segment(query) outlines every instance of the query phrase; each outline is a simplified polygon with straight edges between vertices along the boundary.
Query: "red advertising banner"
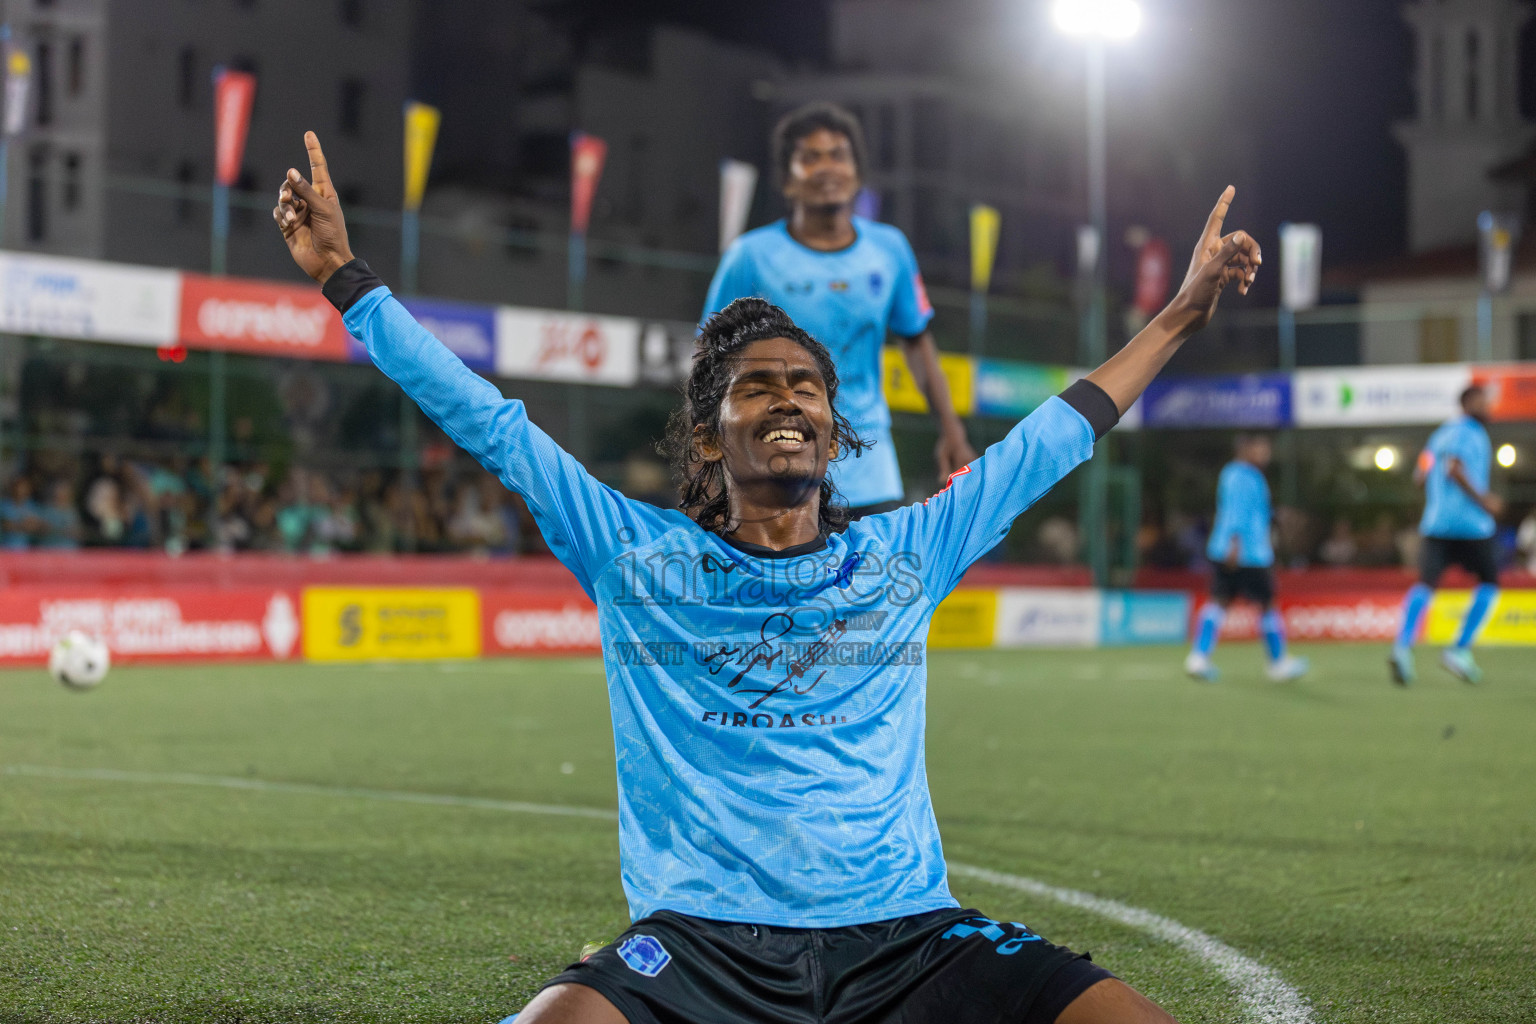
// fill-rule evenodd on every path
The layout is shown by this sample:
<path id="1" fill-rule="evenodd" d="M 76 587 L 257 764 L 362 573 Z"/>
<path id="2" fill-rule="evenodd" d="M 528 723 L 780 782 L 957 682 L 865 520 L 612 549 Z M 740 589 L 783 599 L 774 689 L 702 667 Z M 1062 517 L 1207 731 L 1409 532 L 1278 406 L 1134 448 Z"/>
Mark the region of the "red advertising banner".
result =
<path id="1" fill-rule="evenodd" d="M 1332 593 L 1291 597 L 1281 596 L 1278 602 L 1290 640 L 1305 642 L 1328 641 L 1390 641 L 1396 636 L 1402 597 L 1401 591 L 1343 591 Z M 1260 610 L 1248 602 L 1231 606 L 1220 632 L 1223 640 L 1252 640 L 1259 636 Z M 1192 609 L 1196 617 L 1207 596 L 1201 593 L 1193 595 Z"/>
<path id="2" fill-rule="evenodd" d="M 593 199 L 605 162 L 607 146 L 603 139 L 580 131 L 571 133 L 571 229 L 573 233 L 585 234 L 589 225 Z"/>
<path id="3" fill-rule="evenodd" d="M 1473 383 L 1483 387 L 1488 394 L 1490 418 L 1500 421 L 1536 421 L 1536 366 L 1474 366 L 1472 376 Z"/>
<path id="4" fill-rule="evenodd" d="M 598 654 L 601 648 L 597 609 L 584 593 L 575 589 L 481 589 L 481 604 L 483 623 L 482 651 L 486 655 L 565 654 Z"/>
<path id="5" fill-rule="evenodd" d="M 214 71 L 214 104 L 216 148 L 215 180 L 218 185 L 232 186 L 237 182 L 244 153 L 256 86 L 256 78 L 252 73 L 229 70 L 221 67 Z"/>
<path id="6" fill-rule="evenodd" d="M 191 348 L 214 349 L 274 356 L 342 361 L 348 360 L 348 334 L 339 314 L 316 288 L 236 278 L 217 278 L 188 273 L 183 275 L 179 329 L 182 343 Z"/>
<path id="7" fill-rule="evenodd" d="M 1160 312 L 1166 302 L 1172 274 L 1172 255 L 1167 243 L 1154 237 L 1141 248 L 1138 261 L 1134 308 L 1146 316 L 1150 317 Z"/>
<path id="8" fill-rule="evenodd" d="M 161 588 L 117 591 L 98 588 L 19 588 L 0 592 L 0 665 L 44 665 L 56 639 L 75 628 L 106 642 L 115 663 L 149 661 L 283 660 L 300 656 L 299 592 L 266 588 L 228 589 Z"/>

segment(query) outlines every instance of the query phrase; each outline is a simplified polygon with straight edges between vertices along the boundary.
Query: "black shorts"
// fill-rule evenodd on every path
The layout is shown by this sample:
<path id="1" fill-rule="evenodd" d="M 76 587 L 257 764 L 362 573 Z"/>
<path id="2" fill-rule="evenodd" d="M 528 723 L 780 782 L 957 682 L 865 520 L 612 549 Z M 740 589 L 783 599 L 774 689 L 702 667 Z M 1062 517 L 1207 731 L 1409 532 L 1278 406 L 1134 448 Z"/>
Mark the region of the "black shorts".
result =
<path id="1" fill-rule="evenodd" d="M 801 929 L 711 921 L 663 911 L 637 922 L 614 942 L 545 984 L 584 984 L 606 997 L 633 1024 L 698 1024 L 747 1020 L 756 1024 L 1049 1024 L 1087 987 L 1114 976 L 1087 957 L 1045 941 L 1021 924 L 994 921 L 973 910 L 954 909 L 841 928 Z"/>
<path id="2" fill-rule="evenodd" d="M 1217 602 L 1224 605 L 1237 598 L 1244 598 L 1267 609 L 1273 604 L 1275 591 L 1272 572 L 1269 568 L 1240 567 L 1233 569 L 1218 564 L 1214 568 L 1212 595 Z"/>
<path id="3" fill-rule="evenodd" d="M 1436 587 L 1446 568 L 1453 564 L 1461 566 L 1484 584 L 1496 584 L 1498 575 L 1496 544 L 1494 538 L 1478 539 L 1462 539 L 1425 536 L 1422 540 L 1420 555 L 1420 581 L 1432 588 Z"/>

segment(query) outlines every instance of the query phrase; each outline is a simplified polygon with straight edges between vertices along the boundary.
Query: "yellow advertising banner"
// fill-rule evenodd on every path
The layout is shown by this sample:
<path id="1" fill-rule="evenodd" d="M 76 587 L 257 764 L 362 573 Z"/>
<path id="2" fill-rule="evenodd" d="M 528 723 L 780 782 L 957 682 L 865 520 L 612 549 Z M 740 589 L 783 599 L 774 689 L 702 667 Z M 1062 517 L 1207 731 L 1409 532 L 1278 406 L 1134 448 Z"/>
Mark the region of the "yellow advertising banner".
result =
<path id="1" fill-rule="evenodd" d="M 934 648 L 967 649 L 981 649 L 994 647 L 999 596 L 995 590 L 973 589 L 959 589 L 952 592 L 937 608 L 932 618 L 929 634 L 929 647 Z"/>
<path id="2" fill-rule="evenodd" d="M 882 353 L 884 391 L 889 407 L 896 412 L 925 413 L 929 411 L 928 403 L 913 374 L 899 345 L 886 345 Z M 971 416 L 975 410 L 975 362 L 968 356 L 946 353 L 939 353 L 940 369 L 947 380 L 956 413 L 961 416 Z"/>
<path id="3" fill-rule="evenodd" d="M 1536 590 L 1506 590 L 1501 592 L 1484 628 L 1476 639 L 1477 644 L 1493 646 L 1536 646 Z M 1448 590 L 1437 592 L 1430 606 L 1424 629 L 1424 643 L 1445 647 L 1454 643 L 1461 623 L 1471 602 L 1472 590 Z"/>
<path id="4" fill-rule="evenodd" d="M 982 204 L 971 206 L 970 215 L 971 259 L 972 263 L 971 284 L 973 291 L 984 292 L 989 291 L 1000 232 L 1000 213 L 996 208 Z"/>
<path id="5" fill-rule="evenodd" d="M 411 211 L 419 210 L 423 199 L 441 117 L 438 109 L 423 103 L 411 101 L 404 106 L 404 209 Z"/>
<path id="6" fill-rule="evenodd" d="M 305 658 L 314 661 L 430 660 L 479 657 L 482 637 L 480 594 L 472 588 L 418 588 L 308 587 L 303 594 L 303 644 Z"/>

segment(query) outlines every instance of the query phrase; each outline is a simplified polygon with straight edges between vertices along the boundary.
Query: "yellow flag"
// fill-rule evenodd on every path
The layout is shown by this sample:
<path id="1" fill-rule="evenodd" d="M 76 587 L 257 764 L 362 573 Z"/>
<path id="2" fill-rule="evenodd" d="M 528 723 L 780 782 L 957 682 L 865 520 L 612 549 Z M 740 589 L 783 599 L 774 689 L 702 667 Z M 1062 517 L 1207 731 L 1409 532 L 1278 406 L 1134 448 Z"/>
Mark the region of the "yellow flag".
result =
<path id="1" fill-rule="evenodd" d="M 437 108 L 410 100 L 404 106 L 404 208 L 409 211 L 419 210 L 424 194 L 441 116 Z"/>
<path id="2" fill-rule="evenodd" d="M 982 204 L 971 206 L 970 217 L 972 269 L 972 290 L 983 292 L 989 290 L 1000 231 L 1000 215 L 998 209 Z"/>

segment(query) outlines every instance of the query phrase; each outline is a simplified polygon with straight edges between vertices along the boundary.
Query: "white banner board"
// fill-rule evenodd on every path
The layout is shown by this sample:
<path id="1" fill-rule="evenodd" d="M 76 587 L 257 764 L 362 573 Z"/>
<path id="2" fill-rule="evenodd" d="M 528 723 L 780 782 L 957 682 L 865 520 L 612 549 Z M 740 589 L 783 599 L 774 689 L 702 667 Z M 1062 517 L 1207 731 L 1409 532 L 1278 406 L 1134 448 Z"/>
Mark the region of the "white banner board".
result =
<path id="1" fill-rule="evenodd" d="M 173 344 L 177 340 L 182 276 L 177 271 L 31 254 L 0 252 L 0 331 L 161 347 Z"/>
<path id="2" fill-rule="evenodd" d="M 1005 588 L 998 592 L 996 646 L 1003 648 L 1038 646 L 1096 646 L 1100 640 L 1102 611 L 1102 593 L 1096 589 L 1056 588 Z"/>
<path id="3" fill-rule="evenodd" d="M 1418 366 L 1358 367 L 1301 370 L 1295 374 L 1293 398 L 1296 425 L 1303 427 L 1428 424 L 1441 422 L 1459 413 L 1459 396 L 1471 382 L 1471 367 L 1463 363 Z"/>
<path id="4" fill-rule="evenodd" d="M 501 307 L 497 308 L 494 370 L 498 376 L 629 387 L 639 382 L 640 320 L 523 308 Z"/>

